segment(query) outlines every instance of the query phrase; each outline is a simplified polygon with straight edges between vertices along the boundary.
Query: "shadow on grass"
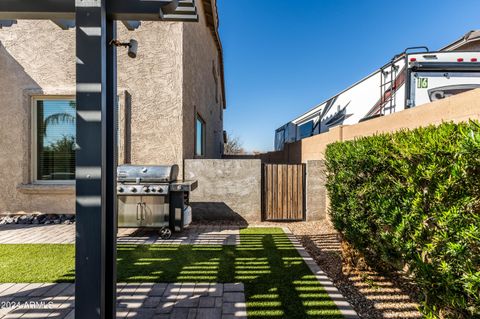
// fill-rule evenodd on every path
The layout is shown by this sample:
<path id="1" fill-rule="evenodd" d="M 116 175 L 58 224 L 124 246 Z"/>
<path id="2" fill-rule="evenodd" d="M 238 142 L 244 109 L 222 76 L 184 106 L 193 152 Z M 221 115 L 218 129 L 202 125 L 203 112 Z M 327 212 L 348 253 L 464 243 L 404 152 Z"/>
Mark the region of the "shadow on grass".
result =
<path id="1" fill-rule="evenodd" d="M 338 310 L 282 230 L 274 228 L 248 228 L 240 231 L 241 243 L 235 246 L 213 245 L 146 245 L 124 244 L 118 245 L 118 282 L 137 283 L 141 282 L 158 283 L 182 282 L 186 283 L 211 282 L 229 283 L 244 282 L 248 317 L 253 318 L 342 318 Z M 0 282 L 74 282 L 74 245 L 0 245 Z M 20 267 L 20 275 L 14 272 Z M 31 272 L 34 267 L 36 272 Z"/>
<path id="2" fill-rule="evenodd" d="M 203 245 L 118 245 L 118 282 L 244 282 L 248 314 L 249 318 L 342 318 L 336 307 L 297 252 L 285 234 L 279 229 L 246 230 L 241 231 L 241 244 L 237 246 Z"/>

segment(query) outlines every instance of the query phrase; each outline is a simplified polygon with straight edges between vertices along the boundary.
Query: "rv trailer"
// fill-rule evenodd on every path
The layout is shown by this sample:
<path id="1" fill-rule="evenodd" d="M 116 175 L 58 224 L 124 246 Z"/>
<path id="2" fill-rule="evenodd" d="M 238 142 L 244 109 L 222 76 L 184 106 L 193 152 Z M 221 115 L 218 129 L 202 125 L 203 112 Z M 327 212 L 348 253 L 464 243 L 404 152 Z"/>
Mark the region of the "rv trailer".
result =
<path id="1" fill-rule="evenodd" d="M 275 133 L 275 151 L 283 150 L 285 143 L 291 143 L 318 134 L 326 132 L 331 128 L 340 125 L 350 125 L 417 106 L 480 87 L 480 52 L 476 51 L 429 52 L 427 48 L 422 52 L 409 53 L 409 49 L 420 49 L 417 47 L 408 49 L 404 52 L 394 57 L 390 62 L 345 90 L 336 95 L 299 117 L 277 129 Z"/>

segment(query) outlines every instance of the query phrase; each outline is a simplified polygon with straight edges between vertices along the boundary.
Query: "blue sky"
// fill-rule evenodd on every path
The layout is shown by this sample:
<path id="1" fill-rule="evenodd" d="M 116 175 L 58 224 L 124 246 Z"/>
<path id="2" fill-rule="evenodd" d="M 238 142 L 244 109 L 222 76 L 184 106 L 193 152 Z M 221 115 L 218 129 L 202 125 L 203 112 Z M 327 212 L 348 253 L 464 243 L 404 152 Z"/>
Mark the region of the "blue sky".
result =
<path id="1" fill-rule="evenodd" d="M 75 123 L 61 121 L 58 123 L 50 124 L 46 130 L 46 135 L 42 137 L 44 138 L 43 144 L 46 146 L 54 144 L 60 140 L 65 136 L 75 136 Z M 74 118 L 76 116 L 74 108 L 70 107 L 70 100 L 46 100 L 42 102 L 43 107 L 43 118 L 44 120 L 50 116 L 56 114 L 60 114 L 64 113 L 69 115 Z"/>
<path id="2" fill-rule="evenodd" d="M 480 29 L 480 0 L 474 0 L 403 0 L 399 1 L 363 0 L 218 0 L 221 38 L 224 50 L 227 103 L 224 126 L 228 133 L 239 137 L 248 151 L 264 151 L 273 150 L 274 130 L 372 72 L 409 46 L 426 45 L 433 51 L 455 40 L 471 29 Z"/>

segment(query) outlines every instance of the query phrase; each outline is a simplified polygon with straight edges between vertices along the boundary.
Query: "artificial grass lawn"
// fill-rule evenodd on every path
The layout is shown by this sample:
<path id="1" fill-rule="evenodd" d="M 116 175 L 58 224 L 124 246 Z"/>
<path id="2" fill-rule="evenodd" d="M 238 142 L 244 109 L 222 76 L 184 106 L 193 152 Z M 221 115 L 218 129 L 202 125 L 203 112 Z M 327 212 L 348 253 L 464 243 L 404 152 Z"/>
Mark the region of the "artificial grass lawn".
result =
<path id="1" fill-rule="evenodd" d="M 118 246 L 118 282 L 244 282 L 248 317 L 255 318 L 343 318 L 337 309 L 281 229 L 277 228 L 248 228 L 240 231 L 241 244 L 236 246 L 204 245 L 135 245 L 123 244 Z M 74 245 L 48 244 L 30 244 L 20 245 L 0 245 L 0 282 L 74 282 Z"/>

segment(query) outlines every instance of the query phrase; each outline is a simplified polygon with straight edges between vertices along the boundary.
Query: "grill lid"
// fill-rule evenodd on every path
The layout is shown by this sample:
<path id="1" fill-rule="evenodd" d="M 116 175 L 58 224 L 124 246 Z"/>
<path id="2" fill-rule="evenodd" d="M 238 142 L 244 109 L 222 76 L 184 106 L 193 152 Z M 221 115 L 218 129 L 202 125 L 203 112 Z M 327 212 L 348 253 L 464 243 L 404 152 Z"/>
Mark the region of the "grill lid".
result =
<path id="1" fill-rule="evenodd" d="M 117 167 L 117 181 L 122 182 L 148 183 L 171 182 L 177 180 L 179 170 L 178 165 L 157 165 L 159 166 L 147 165 L 142 166 L 140 165 L 122 165 Z"/>

